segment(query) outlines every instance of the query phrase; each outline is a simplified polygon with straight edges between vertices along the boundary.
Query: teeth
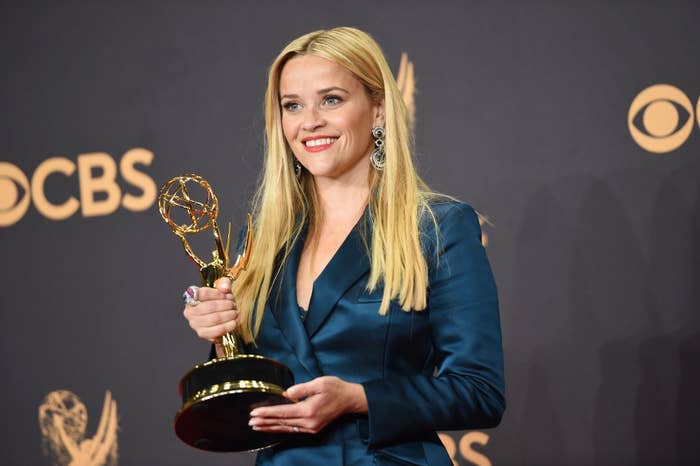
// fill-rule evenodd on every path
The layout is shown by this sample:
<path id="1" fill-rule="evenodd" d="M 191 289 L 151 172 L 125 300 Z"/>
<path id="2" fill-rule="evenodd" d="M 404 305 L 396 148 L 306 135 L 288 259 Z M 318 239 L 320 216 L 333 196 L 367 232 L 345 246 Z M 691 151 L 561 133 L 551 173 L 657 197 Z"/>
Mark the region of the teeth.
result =
<path id="1" fill-rule="evenodd" d="M 320 138 L 322 139 L 309 140 L 305 142 L 306 147 L 311 147 L 323 145 L 331 144 L 338 138 Z"/>

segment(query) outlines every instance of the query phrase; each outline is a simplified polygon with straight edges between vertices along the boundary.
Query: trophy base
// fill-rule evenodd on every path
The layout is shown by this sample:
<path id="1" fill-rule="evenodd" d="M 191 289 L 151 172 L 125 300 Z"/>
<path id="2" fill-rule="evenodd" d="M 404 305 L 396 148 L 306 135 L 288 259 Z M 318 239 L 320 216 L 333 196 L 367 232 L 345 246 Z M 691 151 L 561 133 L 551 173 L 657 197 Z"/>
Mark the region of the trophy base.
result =
<path id="1" fill-rule="evenodd" d="M 268 447 L 280 442 L 287 435 L 265 433 L 252 430 L 248 424 L 250 411 L 256 407 L 290 403 L 282 394 L 284 390 L 293 384 L 293 377 L 289 369 L 277 362 L 257 355 L 238 355 L 231 358 L 215 359 L 194 367 L 181 381 L 180 387 L 183 403 L 175 418 L 175 432 L 182 441 L 189 445 L 202 450 L 221 452 L 254 451 Z M 241 377 L 245 373 L 245 379 Z"/>

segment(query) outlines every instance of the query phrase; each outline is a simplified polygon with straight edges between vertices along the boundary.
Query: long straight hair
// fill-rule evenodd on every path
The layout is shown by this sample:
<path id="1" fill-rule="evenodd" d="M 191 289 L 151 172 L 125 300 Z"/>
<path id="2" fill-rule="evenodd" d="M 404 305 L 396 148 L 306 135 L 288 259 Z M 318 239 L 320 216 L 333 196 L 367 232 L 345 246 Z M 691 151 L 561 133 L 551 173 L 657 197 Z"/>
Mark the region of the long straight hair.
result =
<path id="1" fill-rule="evenodd" d="M 412 156 L 412 135 L 409 128 L 407 111 L 394 77 L 378 44 L 366 33 L 355 28 L 341 27 L 310 33 L 295 39 L 282 50 L 270 67 L 265 98 L 266 144 L 263 173 L 253 203 L 255 226 L 252 252 L 248 268 L 234 283 L 233 288 L 241 317 L 238 331 L 246 342 L 254 342 L 260 328 L 271 285 L 282 266 L 305 223 L 318 221 L 318 205 L 312 177 L 307 175 L 298 179 L 293 168 L 294 156 L 283 135 L 279 89 L 280 75 L 286 62 L 296 55 L 315 55 L 335 62 L 349 70 L 363 84 L 372 100 L 385 99 L 385 166 L 381 172 L 371 171 L 369 207 L 372 220 L 370 257 L 371 269 L 367 287 L 370 292 L 383 283 L 384 289 L 379 313 L 386 316 L 392 300 L 396 300 L 404 311 L 425 309 L 427 300 L 428 269 L 421 247 L 419 226 L 426 214 L 435 222 L 428 200 L 434 195 L 416 173 Z"/>

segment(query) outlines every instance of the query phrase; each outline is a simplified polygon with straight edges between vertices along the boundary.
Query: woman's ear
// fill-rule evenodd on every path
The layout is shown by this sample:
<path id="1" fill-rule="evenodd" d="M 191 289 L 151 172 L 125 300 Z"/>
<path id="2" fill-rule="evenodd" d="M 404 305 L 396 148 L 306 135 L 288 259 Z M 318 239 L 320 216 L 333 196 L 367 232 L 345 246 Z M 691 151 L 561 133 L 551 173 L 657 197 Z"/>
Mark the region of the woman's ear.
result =
<path id="1" fill-rule="evenodd" d="M 375 103 L 375 109 L 374 116 L 373 127 L 385 127 L 385 99 L 383 96 Z"/>

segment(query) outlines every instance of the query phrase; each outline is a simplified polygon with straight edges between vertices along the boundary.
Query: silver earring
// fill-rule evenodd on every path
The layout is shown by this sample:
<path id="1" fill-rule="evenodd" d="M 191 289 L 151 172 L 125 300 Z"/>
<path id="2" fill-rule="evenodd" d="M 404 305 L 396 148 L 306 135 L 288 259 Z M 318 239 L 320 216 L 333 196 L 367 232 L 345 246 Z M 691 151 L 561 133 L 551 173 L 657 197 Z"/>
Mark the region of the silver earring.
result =
<path id="1" fill-rule="evenodd" d="M 295 175 L 298 178 L 296 179 L 300 178 L 301 174 L 302 167 L 299 161 L 295 158 L 293 163 Z"/>
<path id="2" fill-rule="evenodd" d="M 385 129 L 382 127 L 372 127 L 372 134 L 374 141 L 375 148 L 372 152 L 370 156 L 370 160 L 373 167 L 378 171 L 383 170 L 385 163 L 385 152 L 384 147 Z"/>

